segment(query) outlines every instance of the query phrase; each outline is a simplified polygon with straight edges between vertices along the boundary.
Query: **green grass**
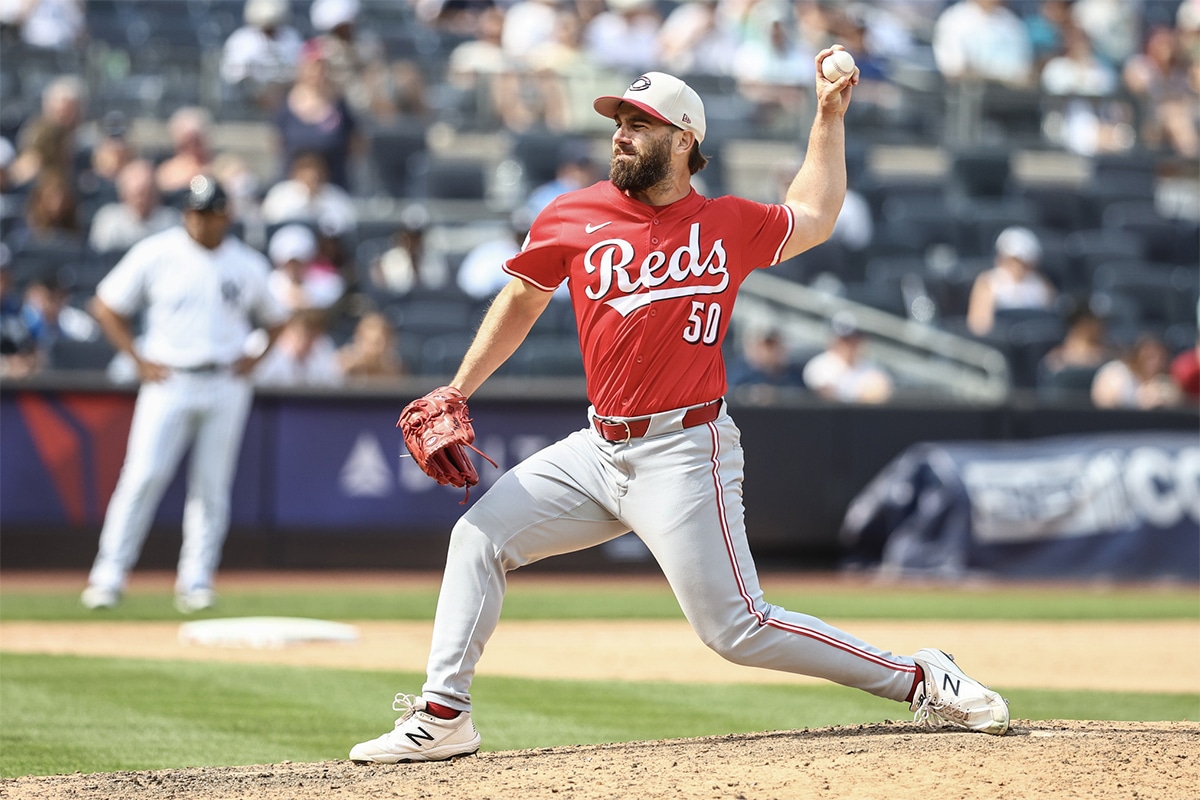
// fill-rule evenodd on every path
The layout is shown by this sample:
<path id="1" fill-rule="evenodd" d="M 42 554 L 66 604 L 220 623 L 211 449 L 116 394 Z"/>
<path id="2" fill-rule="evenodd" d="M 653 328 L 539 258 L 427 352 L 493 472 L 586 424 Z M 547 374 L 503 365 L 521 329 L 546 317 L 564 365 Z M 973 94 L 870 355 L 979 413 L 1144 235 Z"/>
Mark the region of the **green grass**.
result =
<path id="1" fill-rule="evenodd" d="M 386 731 L 394 718 L 389 702 L 395 691 L 419 692 L 422 676 L 295 667 L 0 654 L 0 776 L 341 759 L 353 743 Z M 475 681 L 476 717 L 487 751 L 841 725 L 908 717 L 904 706 L 837 686 L 692 685 L 511 679 L 482 676 Z M 771 576 L 763 576 L 768 601 L 829 619 L 1109 620 L 1200 619 L 1200 600 L 1194 587 L 1126 587 L 1103 590 L 1044 587 L 899 587 L 821 584 L 808 588 L 789 582 L 773 588 Z M 426 586 L 370 587 L 353 591 L 316 587 L 311 590 L 224 591 L 220 609 L 202 616 L 293 616 L 348 620 L 432 620 L 437 591 Z M 505 619 L 676 619 L 682 616 L 667 586 L 638 581 L 599 588 L 584 581 L 576 590 L 515 581 L 505 606 Z M 1200 694 L 1149 694 L 1085 691 L 1005 690 L 1018 717 L 1030 719 L 1200 720 Z M 90 613 L 79 607 L 77 592 L 6 588 L 0 592 L 0 621 L 142 620 L 180 622 L 168 592 L 135 592 L 114 612 Z"/>
<path id="2" fill-rule="evenodd" d="M 0 654 L 0 777 L 25 775 L 342 759 L 353 743 L 383 733 L 393 722 L 390 699 L 397 690 L 418 692 L 422 677 L 412 673 L 359 672 L 292 667 Z M 475 682 L 476 722 L 483 734 L 485 751 L 818 727 L 907 718 L 905 706 L 837 686 L 681 685 L 671 684 L 526 680 L 483 676 Z M 1007 695 L 1022 719 L 1200 720 L 1200 695 L 1181 695 L 1015 690 Z"/>
<path id="3" fill-rule="evenodd" d="M 828 619 L 1124 620 L 1133 619 L 1200 619 L 1200 597 L 1194 587 L 1132 588 L 1101 590 L 994 586 L 983 589 L 942 588 L 838 587 L 821 586 L 810 590 L 772 589 L 769 575 L 763 581 L 768 602 Z M 285 591 L 222 591 L 221 607 L 207 616 L 291 616 L 346 620 L 431 620 L 436 603 L 436 589 L 398 586 L 394 589 Z M 660 589 L 646 586 L 568 589 L 516 584 L 507 596 L 504 613 L 506 619 L 675 619 L 683 617 L 664 580 Z M 118 609 L 99 614 L 80 608 L 77 591 L 0 590 L 0 620 L 121 620 L 178 621 L 169 593 L 132 593 Z"/>

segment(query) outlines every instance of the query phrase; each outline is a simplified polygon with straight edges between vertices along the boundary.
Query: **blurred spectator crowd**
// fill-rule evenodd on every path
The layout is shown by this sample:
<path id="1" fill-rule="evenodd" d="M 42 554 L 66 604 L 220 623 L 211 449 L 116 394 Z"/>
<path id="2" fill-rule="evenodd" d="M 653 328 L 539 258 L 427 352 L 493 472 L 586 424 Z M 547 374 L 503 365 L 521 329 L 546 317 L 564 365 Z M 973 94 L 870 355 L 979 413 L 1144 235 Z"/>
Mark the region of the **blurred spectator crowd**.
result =
<path id="1" fill-rule="evenodd" d="M 1197 306 L 1200 301 L 1200 133 L 1200 0 L 153 0 L 0 0 L 0 256 L 3 377 L 16 378 L 46 370 L 107 369 L 113 356 L 83 307 L 100 279 L 134 242 L 179 223 L 178 198 L 198 171 L 216 174 L 232 197 L 236 232 L 273 261 L 272 287 L 297 315 L 259 376 L 264 385 L 311 385 L 451 373 L 535 214 L 558 194 L 606 177 L 609 127 L 590 102 L 651 68 L 681 75 L 707 103 L 709 168 L 697 176 L 706 194 L 747 193 L 736 163 L 739 144 L 783 145 L 786 156 L 761 175 L 755 200 L 779 201 L 812 116 L 814 54 L 835 41 L 854 53 L 862 74 L 848 121 L 850 191 L 833 240 L 776 268 L 779 275 L 889 313 L 993 344 L 1008 357 L 1014 386 L 1050 399 L 1089 398 L 1097 405 L 1155 407 L 1196 401 Z M 792 353 L 776 333 L 730 345 L 731 384 L 786 386 L 838 400 L 882 403 L 904 391 L 879 363 L 855 366 L 864 337 L 851 320 L 840 320 L 825 353 Z M 578 375 L 581 370 L 569 303 L 554 303 L 505 371 L 519 375 Z M 878 170 L 872 153 L 883 147 L 933 149 L 942 156 L 941 174 Z M 1017 163 L 1022 151 L 1057 153 L 1086 167 L 1084 176 L 1031 175 Z"/>

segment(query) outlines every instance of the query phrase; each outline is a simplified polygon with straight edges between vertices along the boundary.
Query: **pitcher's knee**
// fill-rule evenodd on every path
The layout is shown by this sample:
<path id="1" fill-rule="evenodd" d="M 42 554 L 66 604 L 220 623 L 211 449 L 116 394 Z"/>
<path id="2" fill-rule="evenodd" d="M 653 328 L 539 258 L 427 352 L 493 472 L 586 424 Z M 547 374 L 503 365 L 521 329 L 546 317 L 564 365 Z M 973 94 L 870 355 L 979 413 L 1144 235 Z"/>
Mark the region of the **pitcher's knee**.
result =
<path id="1" fill-rule="evenodd" d="M 757 646 L 742 632 L 719 637 L 704 643 L 712 650 L 726 660 L 739 665 L 748 666 L 755 666 L 757 662 L 756 658 Z"/>
<path id="2" fill-rule="evenodd" d="M 497 561 L 496 547 L 482 530 L 461 518 L 453 527 L 449 543 L 448 558 L 457 559 L 464 558 L 474 560 Z"/>
<path id="3" fill-rule="evenodd" d="M 526 550 L 521 547 L 521 538 L 497 527 L 495 531 L 477 525 L 464 516 L 453 528 L 450 543 L 450 557 L 469 559 L 489 563 L 506 572 L 514 570 L 527 564 L 534 560 Z"/>
<path id="4" fill-rule="evenodd" d="M 461 517 L 452 530 L 448 558 L 465 559 L 490 565 L 494 568 L 510 572 L 526 563 L 512 548 L 505 547 L 503 542 L 495 540 L 488 532 Z"/>

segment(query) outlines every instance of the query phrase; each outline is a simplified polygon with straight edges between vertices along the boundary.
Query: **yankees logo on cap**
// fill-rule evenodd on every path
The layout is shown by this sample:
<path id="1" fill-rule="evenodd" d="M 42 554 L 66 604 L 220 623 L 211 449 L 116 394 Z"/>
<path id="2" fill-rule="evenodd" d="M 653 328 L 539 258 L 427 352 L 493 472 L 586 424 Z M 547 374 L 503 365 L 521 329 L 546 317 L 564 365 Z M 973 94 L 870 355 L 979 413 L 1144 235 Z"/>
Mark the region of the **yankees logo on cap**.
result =
<path id="1" fill-rule="evenodd" d="M 706 129 L 704 106 L 698 94 L 682 80 L 669 74 L 658 72 L 649 72 L 634 80 L 622 96 L 602 96 L 592 103 L 596 111 L 606 117 L 614 119 L 621 103 L 627 103 L 636 107 L 662 121 L 693 133 L 699 143 L 703 141 Z"/>
<path id="2" fill-rule="evenodd" d="M 190 179 L 188 192 L 184 199 L 185 209 L 202 212 L 226 212 L 228 201 L 227 196 L 223 188 L 213 177 L 203 174 L 199 174 Z"/>

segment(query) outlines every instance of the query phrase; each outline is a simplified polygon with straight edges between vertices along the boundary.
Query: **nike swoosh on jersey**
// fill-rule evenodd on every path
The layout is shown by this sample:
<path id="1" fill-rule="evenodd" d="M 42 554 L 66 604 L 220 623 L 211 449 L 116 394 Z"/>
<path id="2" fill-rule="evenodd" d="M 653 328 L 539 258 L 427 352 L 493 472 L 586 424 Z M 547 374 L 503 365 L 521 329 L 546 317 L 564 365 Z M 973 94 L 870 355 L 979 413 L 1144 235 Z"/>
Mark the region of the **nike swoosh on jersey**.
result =
<path id="1" fill-rule="evenodd" d="M 585 231 L 587 234 L 591 234 L 607 226 L 612 224 L 612 221 L 605 222 L 595 225 L 589 223 L 585 225 Z"/>

